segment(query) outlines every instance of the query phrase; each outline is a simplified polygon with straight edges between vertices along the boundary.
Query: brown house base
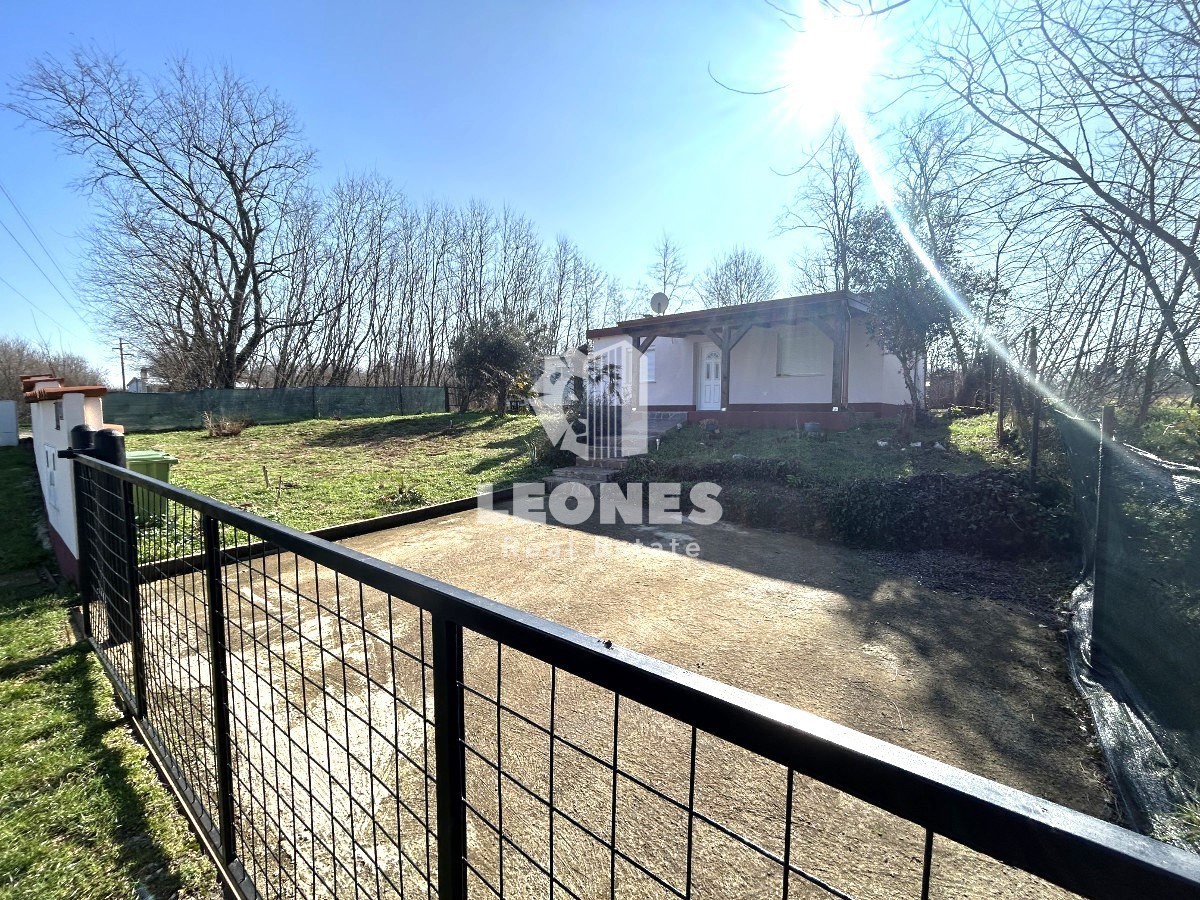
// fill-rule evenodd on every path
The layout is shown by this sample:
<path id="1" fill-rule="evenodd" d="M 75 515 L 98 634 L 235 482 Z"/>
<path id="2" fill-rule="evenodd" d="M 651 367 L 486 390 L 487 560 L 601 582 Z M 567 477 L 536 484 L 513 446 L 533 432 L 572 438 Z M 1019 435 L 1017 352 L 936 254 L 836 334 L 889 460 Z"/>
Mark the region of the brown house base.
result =
<path id="1" fill-rule="evenodd" d="M 649 406 L 649 412 L 687 412 L 688 423 L 696 423 L 709 419 L 730 427 L 796 428 L 808 423 L 819 423 L 825 431 L 842 431 L 849 430 L 868 420 L 900 417 L 905 407 L 899 405 L 878 403 L 868 403 L 842 407 L 836 413 L 827 404 L 775 404 L 769 405 L 733 404 L 725 410 L 698 410 L 694 407 L 674 406 Z"/>
<path id="2" fill-rule="evenodd" d="M 76 558 L 71 552 L 64 540 L 53 527 L 49 525 L 48 530 L 49 539 L 62 575 L 73 583 L 78 585 L 78 562 Z"/>

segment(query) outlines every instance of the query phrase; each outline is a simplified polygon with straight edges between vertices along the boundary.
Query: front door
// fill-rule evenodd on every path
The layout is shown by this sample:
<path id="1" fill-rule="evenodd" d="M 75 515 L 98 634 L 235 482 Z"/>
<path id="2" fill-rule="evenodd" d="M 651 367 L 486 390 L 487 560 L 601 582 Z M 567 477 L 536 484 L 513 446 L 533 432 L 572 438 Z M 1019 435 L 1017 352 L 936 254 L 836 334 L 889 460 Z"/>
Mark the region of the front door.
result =
<path id="1" fill-rule="evenodd" d="M 701 410 L 717 410 L 721 408 L 721 352 L 713 345 L 709 344 L 702 347 L 701 354 L 699 401 L 697 408 Z"/>

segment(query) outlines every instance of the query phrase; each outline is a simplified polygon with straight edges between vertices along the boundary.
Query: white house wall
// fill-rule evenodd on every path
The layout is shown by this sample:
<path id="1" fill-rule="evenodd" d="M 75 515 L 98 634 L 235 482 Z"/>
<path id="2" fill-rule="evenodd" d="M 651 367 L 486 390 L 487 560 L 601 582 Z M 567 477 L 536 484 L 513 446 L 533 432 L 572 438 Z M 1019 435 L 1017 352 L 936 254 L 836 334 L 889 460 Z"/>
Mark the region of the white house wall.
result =
<path id="1" fill-rule="evenodd" d="M 879 345 L 868 335 L 864 321 L 860 319 L 852 319 L 849 337 L 850 351 L 848 398 L 850 403 L 881 403 L 898 405 L 911 404 L 911 399 L 903 378 L 901 362 L 893 355 L 882 353 Z M 921 369 L 918 383 L 922 384 L 925 377 Z"/>
<path id="2" fill-rule="evenodd" d="M 819 343 L 822 355 L 814 368 L 821 374 L 792 376 L 779 376 L 778 371 L 778 355 L 779 333 L 777 329 L 752 328 L 732 350 L 729 403 L 736 405 L 761 404 L 830 403 L 832 394 L 833 342 L 822 335 Z"/>
<path id="3" fill-rule="evenodd" d="M 778 330 L 769 328 L 752 328 L 731 352 L 730 404 L 741 406 L 785 404 L 832 404 L 833 342 L 827 338 L 818 341 L 824 350 L 815 375 L 783 376 L 778 375 Z M 851 319 L 849 338 L 848 397 L 850 404 L 878 403 L 902 405 L 910 402 L 898 359 L 884 352 L 867 333 L 863 319 Z M 687 338 L 658 337 L 654 340 L 656 379 L 642 387 L 642 397 L 650 406 L 691 408 L 697 405 L 701 349 L 712 343 L 703 337 Z M 594 350 L 599 351 L 630 341 L 626 336 L 606 336 L 593 340 Z M 923 384 L 923 368 L 917 382 Z"/>
<path id="4" fill-rule="evenodd" d="M 61 420 L 57 420 L 54 400 L 46 400 L 30 404 L 32 434 L 38 473 L 50 527 L 72 556 L 78 556 L 78 550 L 73 487 L 73 461 L 58 458 L 58 451 L 69 448 L 70 429 L 76 425 L 86 424 L 98 429 L 103 426 L 103 407 L 101 398 L 85 397 L 81 394 L 67 394 L 61 398 L 62 410 Z"/>
<path id="5" fill-rule="evenodd" d="M 695 404 L 694 379 L 690 374 L 694 366 L 694 342 L 687 339 L 659 337 L 651 345 L 655 355 L 655 380 L 645 386 L 648 404 L 656 406 L 690 406 Z"/>

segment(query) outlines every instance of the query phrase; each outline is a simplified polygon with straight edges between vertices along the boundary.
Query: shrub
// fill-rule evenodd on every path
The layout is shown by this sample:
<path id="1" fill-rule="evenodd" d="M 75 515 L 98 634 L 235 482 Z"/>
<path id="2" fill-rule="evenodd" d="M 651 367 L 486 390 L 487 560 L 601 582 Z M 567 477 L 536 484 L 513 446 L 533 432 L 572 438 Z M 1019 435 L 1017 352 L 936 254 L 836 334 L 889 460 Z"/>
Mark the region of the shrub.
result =
<path id="1" fill-rule="evenodd" d="M 1073 549 L 1074 517 L 1067 498 L 1057 488 L 1030 491 L 1021 475 L 991 470 L 967 475 L 922 474 L 899 480 L 869 479 L 838 481 L 804 471 L 801 461 L 752 459 L 693 463 L 684 462 L 657 464 L 647 456 L 631 460 L 619 476 L 621 481 L 677 481 L 684 484 L 684 498 L 694 482 L 711 481 L 723 487 L 719 498 L 726 521 L 828 539 L 854 546 L 879 549 L 954 549 L 1005 558 L 1019 554 L 1059 554 Z"/>
<path id="2" fill-rule="evenodd" d="M 202 417 L 203 426 L 209 438 L 232 437 L 239 435 L 249 423 L 243 421 L 231 420 L 223 416 L 215 415 L 207 410 Z"/>
<path id="3" fill-rule="evenodd" d="M 531 465 L 545 465 L 555 467 L 562 467 L 574 465 L 575 457 L 570 451 L 555 447 L 543 430 L 539 429 L 524 440 Z"/>

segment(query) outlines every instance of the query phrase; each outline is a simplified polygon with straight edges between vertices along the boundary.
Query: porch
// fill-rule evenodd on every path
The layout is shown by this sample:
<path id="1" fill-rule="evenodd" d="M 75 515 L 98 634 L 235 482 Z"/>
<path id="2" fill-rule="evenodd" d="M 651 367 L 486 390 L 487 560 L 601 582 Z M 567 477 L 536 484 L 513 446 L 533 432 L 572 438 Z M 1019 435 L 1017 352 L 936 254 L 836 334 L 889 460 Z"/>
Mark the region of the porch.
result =
<path id="1" fill-rule="evenodd" d="M 819 422 L 828 430 L 850 429 L 864 419 L 898 415 L 910 399 L 900 363 L 875 341 L 866 298 L 841 292 L 780 299 L 751 304 L 631 320 L 588 332 L 597 353 L 609 352 L 621 344 L 632 349 L 641 361 L 641 377 L 629 380 L 629 401 L 652 412 L 682 412 L 692 421 L 711 418 L 741 426 L 790 427 L 798 422 Z"/>

